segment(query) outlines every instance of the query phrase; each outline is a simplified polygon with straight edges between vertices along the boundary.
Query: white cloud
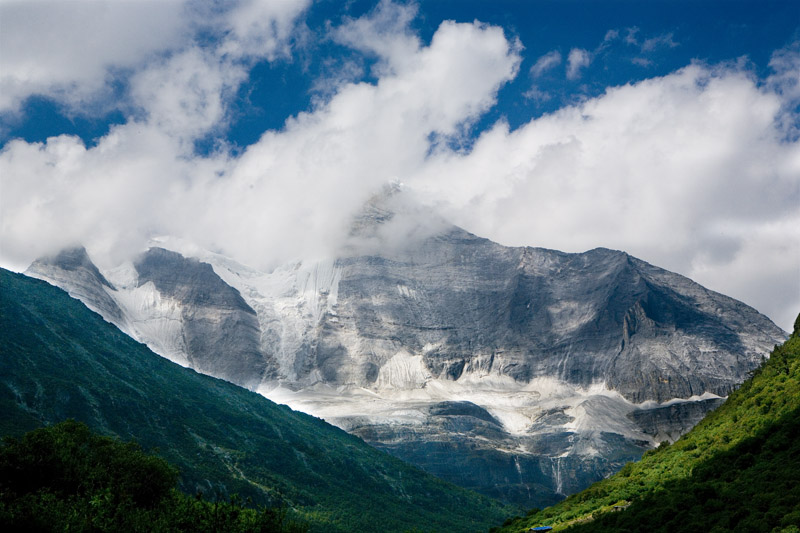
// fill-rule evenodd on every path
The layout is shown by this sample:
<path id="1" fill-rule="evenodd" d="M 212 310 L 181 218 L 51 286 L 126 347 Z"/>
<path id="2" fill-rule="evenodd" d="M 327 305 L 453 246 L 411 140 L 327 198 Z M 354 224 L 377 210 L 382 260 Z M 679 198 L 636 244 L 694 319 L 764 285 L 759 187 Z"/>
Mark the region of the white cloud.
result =
<path id="1" fill-rule="evenodd" d="M 134 76 L 131 82 L 131 97 L 136 106 L 146 110 L 147 120 L 152 123 L 160 130 L 176 138 L 192 139 L 206 132 L 223 119 L 225 112 L 225 98 L 245 79 L 246 71 L 241 65 L 218 61 L 216 55 L 198 48 L 191 48 L 165 60 L 157 62 Z"/>
<path id="2" fill-rule="evenodd" d="M 573 80 L 580 78 L 581 74 L 581 70 L 591 64 L 592 56 L 587 50 L 578 48 L 573 48 L 570 52 L 567 59 L 567 66 L 566 75 L 568 79 Z"/>
<path id="3" fill-rule="evenodd" d="M 530 89 L 523 93 L 523 97 L 529 100 L 536 102 L 546 102 L 552 99 L 552 95 L 548 92 L 541 89 L 534 84 Z"/>
<path id="4" fill-rule="evenodd" d="M 635 46 L 639 46 L 637 34 L 639 33 L 640 29 L 634 26 L 635 27 L 630 27 L 625 30 L 626 34 L 624 39 L 627 44 Z"/>
<path id="5" fill-rule="evenodd" d="M 100 258 L 140 248 L 149 236 L 165 233 L 185 237 L 207 247 L 222 250 L 246 262 L 261 265 L 279 263 L 300 255 L 320 253 L 341 240 L 351 215 L 374 190 L 393 177 L 413 175 L 425 161 L 433 137 L 441 139 L 460 135 L 464 126 L 494 104 L 499 86 L 516 75 L 520 60 L 517 50 L 498 27 L 444 22 L 433 36 L 430 46 L 409 47 L 407 57 L 397 59 L 377 84 L 344 84 L 328 102 L 287 122 L 281 131 L 269 131 L 239 157 L 231 160 L 223 153 L 205 159 L 193 156 L 184 141 L 220 119 L 226 77 L 208 65 L 208 56 L 196 50 L 178 54 L 135 77 L 133 94 L 149 111 L 141 120 L 116 127 L 93 148 L 87 150 L 76 138 L 64 136 L 48 140 L 46 144 L 9 143 L 0 156 L 0 172 L 4 177 L 1 214 L 4 263 L 19 264 L 58 248 L 63 242 L 81 241 Z"/>
<path id="6" fill-rule="evenodd" d="M 729 295 L 733 295 L 754 306 L 786 330 L 791 331 L 793 323 L 800 310 L 800 228 L 800 213 L 785 213 L 771 221 L 744 224 L 740 221 L 731 221 L 716 228 L 713 236 L 719 241 L 726 237 L 734 247 L 729 257 L 715 257 L 715 253 L 699 250 L 686 273 L 694 279 L 708 287 Z M 800 172 L 800 166 L 795 166 L 795 172 Z"/>
<path id="7" fill-rule="evenodd" d="M 188 27 L 183 2 L 174 1 L 104 2 L 66 2 L 54 1 L 0 2 L 0 111 L 15 111 L 23 100 L 31 94 L 40 94 L 57 98 L 75 110 L 87 101 L 108 96 L 109 68 L 124 69 L 136 68 L 153 55 L 182 43 L 187 37 Z"/>
<path id="8" fill-rule="evenodd" d="M 545 72 L 559 65 L 562 61 L 562 57 L 559 51 L 553 50 L 542 56 L 541 56 L 531 68 L 530 73 L 532 77 L 536 78 L 540 76 Z"/>
<path id="9" fill-rule="evenodd" d="M 417 36 L 411 32 L 409 25 L 416 15 L 417 9 L 414 4 L 397 4 L 387 0 L 382 0 L 368 15 L 355 19 L 348 19 L 344 24 L 332 30 L 332 36 L 335 41 L 365 53 L 374 54 L 383 60 L 375 75 L 385 75 L 405 67 L 404 62 L 411 60 L 421 44 Z"/>
<path id="10" fill-rule="evenodd" d="M 673 48 L 677 47 L 681 44 L 675 41 L 673 33 L 667 33 L 644 39 L 640 41 L 638 36 L 641 29 L 634 27 L 626 28 L 625 33 L 624 42 L 628 45 L 639 49 L 640 54 L 648 55 L 661 48 Z M 633 58 L 632 63 L 645 67 L 652 65 L 652 60 L 642 57 Z M 615 36 L 619 36 L 617 32 Z"/>
<path id="11" fill-rule="evenodd" d="M 298 16 L 308 8 L 312 0 L 241 0 L 230 11 L 223 13 L 220 23 L 228 34 L 219 47 L 219 55 L 243 58 L 255 57 L 273 60 L 280 56 L 288 56 L 290 52 L 290 44 L 297 29 L 295 23 Z"/>
<path id="12" fill-rule="evenodd" d="M 104 261 L 109 253 L 116 260 L 131 252 L 141 249 L 149 232 L 165 226 L 176 209 L 182 206 L 177 194 L 196 174 L 207 173 L 207 161 L 182 159 L 179 141 L 145 124 L 129 124 L 115 128 L 92 149 L 87 149 L 78 138 L 66 135 L 48 139 L 46 143 L 26 143 L 22 141 L 11 141 L 0 154 L 0 173 L 3 177 L 3 194 L 0 200 L 0 237 L 4 262 L 14 265 L 30 262 L 31 258 L 56 251 L 67 244 L 82 243 L 103 253 L 99 254 Z"/>
<path id="13" fill-rule="evenodd" d="M 784 49 L 776 51 L 772 56 L 769 64 L 774 72 L 766 79 L 766 86 L 776 93 L 781 95 L 785 112 L 781 116 L 781 122 L 780 126 L 786 139 L 800 139 L 800 117 L 798 113 L 791 111 L 800 107 L 800 42 L 796 42 Z"/>
<path id="14" fill-rule="evenodd" d="M 189 0 L 146 0 L 110 2 L 41 0 L 0 2 L 0 112 L 17 112 L 23 101 L 32 94 L 53 98 L 73 113 L 102 112 L 118 106 L 129 112 L 129 105 L 146 104 L 150 101 L 116 101 L 120 97 L 111 90 L 114 82 L 139 76 L 169 91 L 186 82 L 187 98 L 180 103 L 191 105 L 216 106 L 209 84 L 216 83 L 221 87 L 234 87 L 243 77 L 238 70 L 249 61 L 287 56 L 296 19 L 306 8 L 310 0 L 281 0 L 277 1 L 243 0 L 213 7 Z M 221 39 L 213 45 L 202 46 L 196 42 L 197 31 L 207 31 Z M 143 94 L 141 78 L 133 99 Z M 166 104 L 171 95 L 158 98 L 155 104 Z M 203 114 L 209 119 L 214 111 L 208 108 Z"/>
<path id="15" fill-rule="evenodd" d="M 46 143 L 9 142 L 0 154 L 0 175 L 3 179 L 0 200 L 0 229 L 3 263 L 18 268 L 35 257 L 75 242 L 82 242 L 116 258 L 139 249 L 150 236 L 164 231 L 182 233 L 192 225 L 208 199 L 196 197 L 197 204 L 188 204 L 192 183 L 205 182 L 224 173 L 229 161 L 224 153 L 205 158 L 193 155 L 193 140 L 225 124 L 227 104 L 246 75 L 248 65 L 261 58 L 274 58 L 284 54 L 291 38 L 291 28 L 308 2 L 263 2 L 246 0 L 208 9 L 206 4 L 185 5 L 177 2 L 65 2 L 2 3 L 3 24 L 14 30 L 3 34 L 3 44 L 11 44 L 9 55 L 3 48 L 3 83 L 10 83 L 14 91 L 6 103 L 12 107 L 31 94 L 44 94 L 83 111 L 87 97 L 95 98 L 109 80 L 110 71 L 124 69 L 130 85 L 124 102 L 115 102 L 131 114 L 126 124 L 115 127 L 90 150 L 77 137 L 64 136 L 48 139 Z M 27 63 L 49 65 L 51 53 L 59 67 L 28 84 L 16 83 Z M 216 32 L 222 39 L 202 46 L 196 41 L 194 31 Z M 65 27 L 52 32 L 50 39 L 32 40 L 30 36 L 61 24 Z M 24 50 L 24 41 L 36 41 L 31 50 Z M 172 33 L 168 40 L 149 31 Z M 129 30 L 128 25 L 149 30 Z"/>
<path id="16" fill-rule="evenodd" d="M 644 40 L 641 45 L 641 49 L 642 53 L 651 52 L 661 47 L 674 48 L 680 45 L 673 40 L 673 33 L 666 33 L 668 34 L 659 35 L 655 37 Z"/>
<path id="17" fill-rule="evenodd" d="M 429 47 L 419 47 L 402 61 L 394 62 L 393 73 L 381 78 L 377 85 L 362 83 L 344 85 L 324 106 L 289 121 L 281 132 L 268 132 L 238 159 L 223 178 L 197 184 L 192 194 L 209 197 L 208 212 L 193 230 L 193 238 L 209 237 L 236 256 L 254 263 L 285 260 L 298 255 L 320 254 L 341 242 L 352 215 L 375 190 L 392 178 L 415 175 L 431 149 L 430 137 L 458 135 L 463 123 L 474 120 L 493 103 L 499 86 L 514 76 L 521 60 L 499 28 L 445 22 L 438 28 Z M 258 235 L 260 247 L 254 248 L 249 238 L 229 238 L 233 235 Z"/>
<path id="18" fill-rule="evenodd" d="M 769 65 L 774 73 L 767 79 L 768 83 L 774 91 L 778 92 L 784 96 L 788 102 L 793 103 L 800 99 L 800 42 L 796 42 L 791 46 L 773 53 Z"/>

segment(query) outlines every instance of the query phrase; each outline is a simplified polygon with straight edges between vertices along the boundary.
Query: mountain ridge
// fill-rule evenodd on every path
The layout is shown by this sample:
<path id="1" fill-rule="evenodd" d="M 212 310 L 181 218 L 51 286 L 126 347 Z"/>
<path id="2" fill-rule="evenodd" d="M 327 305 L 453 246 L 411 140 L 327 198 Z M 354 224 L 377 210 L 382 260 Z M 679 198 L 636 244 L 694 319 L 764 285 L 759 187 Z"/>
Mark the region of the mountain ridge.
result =
<path id="1" fill-rule="evenodd" d="M 163 253 L 151 249 L 133 263 L 103 272 L 116 288 L 94 287 L 119 303 L 124 315 L 118 326 L 166 357 L 257 391 L 274 400 L 321 417 L 426 470 L 496 497 L 528 505 L 548 504 L 611 473 L 664 439 L 674 440 L 747 377 L 786 334 L 752 308 L 622 252 L 600 248 L 577 255 L 539 248 L 507 248 L 448 224 L 425 227 L 414 208 L 389 210 L 378 197 L 345 252 L 333 259 L 292 263 L 265 273 L 168 238 L 158 244 L 208 264 L 215 280 L 196 286 L 198 278 L 181 273 L 186 257 L 157 266 L 183 286 L 170 293 L 145 282 L 156 274 L 141 275 L 136 264 Z M 214 290 L 222 284 L 237 292 L 248 307 L 237 314 L 179 295 Z M 53 281 L 70 291 L 69 272 L 50 260 L 35 261 L 27 273 Z M 467 402 L 474 406 L 457 414 L 436 407 L 443 402 Z M 382 245 L 397 233 L 408 237 L 401 246 Z M 662 409 L 671 402 L 695 402 L 694 407 Z M 484 412 L 500 424 L 490 424 L 478 414 Z"/>

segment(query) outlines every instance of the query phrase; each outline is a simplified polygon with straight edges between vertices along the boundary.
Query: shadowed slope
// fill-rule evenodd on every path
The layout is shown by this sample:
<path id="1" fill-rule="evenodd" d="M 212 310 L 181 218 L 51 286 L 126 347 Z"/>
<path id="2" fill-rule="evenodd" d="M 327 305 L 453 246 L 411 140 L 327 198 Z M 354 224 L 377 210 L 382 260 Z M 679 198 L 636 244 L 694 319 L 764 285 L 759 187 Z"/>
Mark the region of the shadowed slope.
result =
<path id="1" fill-rule="evenodd" d="M 201 490 L 213 495 L 237 493 L 258 503 L 286 502 L 312 524 L 312 530 L 357 531 L 401 531 L 415 527 L 434 528 L 439 531 L 473 531 L 483 529 L 502 515 L 502 507 L 492 500 L 449 485 L 375 449 L 323 421 L 282 407 L 237 386 L 184 369 L 152 353 L 59 289 L 25 276 L 0 271 L 2 292 L 0 322 L 0 433 L 16 434 L 71 417 L 85 422 L 96 430 L 126 439 L 134 438 L 146 448 L 158 448 L 161 455 L 181 469 L 180 486 L 189 493 Z"/>

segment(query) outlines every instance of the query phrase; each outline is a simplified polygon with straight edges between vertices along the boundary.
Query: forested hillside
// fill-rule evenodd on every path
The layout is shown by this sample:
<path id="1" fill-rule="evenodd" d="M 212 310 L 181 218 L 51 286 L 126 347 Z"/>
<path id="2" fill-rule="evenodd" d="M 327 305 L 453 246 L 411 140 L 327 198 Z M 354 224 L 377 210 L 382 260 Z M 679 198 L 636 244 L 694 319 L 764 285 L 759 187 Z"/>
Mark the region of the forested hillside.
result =
<path id="1" fill-rule="evenodd" d="M 769 360 L 718 409 L 709 415 L 691 431 L 672 445 L 665 445 L 645 454 L 641 461 L 626 465 L 618 474 L 568 498 L 563 502 L 543 510 L 532 510 L 526 517 L 509 521 L 496 531 L 517 533 L 539 525 L 583 533 L 598 532 L 797 531 L 800 524 L 800 316 L 790 339 L 773 351 Z"/>
<path id="2" fill-rule="evenodd" d="M 287 505 L 316 531 L 403 531 L 413 529 L 460 532 L 484 530 L 509 512 L 495 501 L 444 482 L 374 448 L 323 421 L 272 403 L 261 396 L 221 380 L 211 378 L 171 363 L 139 344 L 59 289 L 44 282 L 2 270 L 0 274 L 0 434 L 18 436 L 30 430 L 72 418 L 86 423 L 96 432 L 138 442 L 147 450 L 154 450 L 180 470 L 179 487 L 190 495 L 202 490 L 207 499 L 237 495 L 258 505 Z"/>
<path id="3" fill-rule="evenodd" d="M 152 532 L 305 533 L 309 526 L 292 518 L 293 513 L 284 506 L 263 507 L 257 510 L 244 508 L 240 499 L 211 501 L 186 495 L 175 489 L 178 471 L 161 458 L 147 454 L 134 442 L 123 443 L 91 432 L 85 424 L 69 420 L 52 426 L 31 431 L 20 439 L 6 438 L 0 448 L 0 522 L 7 531 L 107 531 Z"/>

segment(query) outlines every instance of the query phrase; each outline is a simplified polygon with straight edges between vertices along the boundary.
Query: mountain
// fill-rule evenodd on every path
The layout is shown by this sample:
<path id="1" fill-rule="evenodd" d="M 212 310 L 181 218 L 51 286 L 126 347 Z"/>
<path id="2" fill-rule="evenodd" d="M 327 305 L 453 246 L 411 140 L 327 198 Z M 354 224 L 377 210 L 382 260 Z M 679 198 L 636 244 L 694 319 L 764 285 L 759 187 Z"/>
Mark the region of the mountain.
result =
<path id="1" fill-rule="evenodd" d="M 622 252 L 604 249 L 572 254 L 538 248 L 509 248 L 471 234 L 404 202 L 403 195 L 390 191 L 372 199 L 355 221 L 337 256 L 326 260 L 297 262 L 266 272 L 239 264 L 233 259 L 166 238 L 131 262 L 100 272 L 81 248 L 36 261 L 26 273 L 61 286 L 129 334 L 171 360 L 262 393 L 269 398 L 320 417 L 444 479 L 507 501 L 530 506 L 548 505 L 607 476 L 664 440 L 675 440 L 715 407 L 763 361 L 774 344 L 785 340 L 785 333 L 752 308 Z"/>
<path id="2" fill-rule="evenodd" d="M 800 315 L 790 339 L 772 352 L 770 359 L 721 406 L 675 443 L 648 452 L 640 462 L 627 465 L 618 474 L 568 498 L 564 502 L 542 511 L 534 510 L 526 517 L 511 521 L 493 531 L 512 533 L 528 531 L 531 526 L 546 525 L 581 533 L 626 531 L 633 532 L 753 531 L 796 532 L 800 524 Z"/>
<path id="3" fill-rule="evenodd" d="M 124 440 L 135 439 L 147 449 L 157 449 L 162 456 L 180 469 L 180 487 L 189 494 L 201 491 L 212 497 L 236 493 L 259 504 L 285 503 L 312 526 L 312 531 L 403 531 L 414 528 L 459 532 L 483 530 L 508 512 L 500 503 L 441 481 L 316 418 L 276 404 L 239 386 L 175 365 L 136 342 L 58 288 L 25 276 L 0 270 L 0 435 L 19 435 L 34 428 L 72 418 L 86 423 L 95 430 Z M 84 262 L 71 263 L 90 274 Z M 209 296 L 209 303 L 220 305 L 218 300 Z"/>

